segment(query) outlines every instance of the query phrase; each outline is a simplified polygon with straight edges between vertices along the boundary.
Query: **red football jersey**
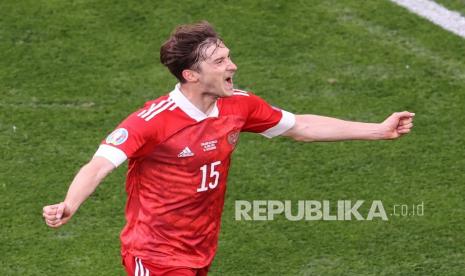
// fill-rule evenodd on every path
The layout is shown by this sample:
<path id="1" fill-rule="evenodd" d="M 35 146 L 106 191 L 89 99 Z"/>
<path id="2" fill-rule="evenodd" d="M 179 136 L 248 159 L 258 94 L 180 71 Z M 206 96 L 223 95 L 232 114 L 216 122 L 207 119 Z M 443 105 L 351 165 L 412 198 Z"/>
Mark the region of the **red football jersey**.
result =
<path id="1" fill-rule="evenodd" d="M 126 224 L 121 234 L 122 250 L 123 257 L 127 252 L 149 263 L 197 268 L 203 267 L 210 264 L 216 252 L 231 154 L 234 150 L 241 131 L 256 132 L 270 138 L 281 134 L 291 128 L 295 122 L 294 114 L 272 107 L 259 97 L 247 92 L 236 90 L 233 96 L 218 99 L 211 113 L 206 115 L 193 105 L 182 93 L 178 84 L 172 92 L 155 100 L 147 102 L 143 108 L 127 117 L 102 143 L 95 155 L 105 157 L 116 166 L 129 159 L 126 187 L 128 197 L 126 207 Z"/>

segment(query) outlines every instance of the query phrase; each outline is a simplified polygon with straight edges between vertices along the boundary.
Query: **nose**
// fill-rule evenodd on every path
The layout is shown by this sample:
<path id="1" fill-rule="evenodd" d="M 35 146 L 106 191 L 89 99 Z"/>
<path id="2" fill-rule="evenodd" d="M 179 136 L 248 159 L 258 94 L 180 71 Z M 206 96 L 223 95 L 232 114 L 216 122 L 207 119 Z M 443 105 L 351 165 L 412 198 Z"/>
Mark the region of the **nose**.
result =
<path id="1" fill-rule="evenodd" d="M 229 58 L 228 70 L 232 71 L 236 71 L 237 69 L 237 67 L 235 63 L 230 59 Z"/>

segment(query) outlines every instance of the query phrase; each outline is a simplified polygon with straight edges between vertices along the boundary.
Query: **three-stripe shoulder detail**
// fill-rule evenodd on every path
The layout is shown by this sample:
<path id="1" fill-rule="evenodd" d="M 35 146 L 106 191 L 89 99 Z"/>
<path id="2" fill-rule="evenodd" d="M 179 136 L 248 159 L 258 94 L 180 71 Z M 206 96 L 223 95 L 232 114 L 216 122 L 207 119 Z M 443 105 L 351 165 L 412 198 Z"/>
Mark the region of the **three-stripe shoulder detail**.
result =
<path id="1" fill-rule="evenodd" d="M 150 107 L 143 110 L 139 113 L 138 112 L 137 117 L 139 117 L 143 119 L 148 122 L 149 121 L 162 112 L 166 110 L 172 111 L 178 107 L 172 98 L 170 96 L 170 98 L 163 100 L 159 101 L 161 102 L 151 104 Z"/>

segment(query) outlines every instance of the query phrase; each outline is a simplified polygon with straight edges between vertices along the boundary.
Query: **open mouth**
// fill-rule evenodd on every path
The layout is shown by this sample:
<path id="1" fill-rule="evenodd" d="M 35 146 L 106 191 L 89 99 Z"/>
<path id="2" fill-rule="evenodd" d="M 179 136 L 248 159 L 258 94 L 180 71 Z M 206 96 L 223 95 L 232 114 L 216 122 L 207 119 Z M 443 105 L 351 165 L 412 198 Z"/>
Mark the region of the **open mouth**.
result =
<path id="1" fill-rule="evenodd" d="M 230 87 L 232 88 L 233 84 L 233 82 L 232 77 L 227 77 L 225 80 L 226 84 Z"/>

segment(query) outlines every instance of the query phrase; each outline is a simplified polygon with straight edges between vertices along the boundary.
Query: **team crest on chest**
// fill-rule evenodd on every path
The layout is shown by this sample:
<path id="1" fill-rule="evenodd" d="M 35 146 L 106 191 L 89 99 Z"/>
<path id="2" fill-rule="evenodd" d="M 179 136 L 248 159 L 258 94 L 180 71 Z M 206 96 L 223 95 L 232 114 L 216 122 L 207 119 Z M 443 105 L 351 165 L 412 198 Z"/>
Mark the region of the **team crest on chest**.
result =
<path id="1" fill-rule="evenodd" d="M 234 130 L 232 131 L 228 134 L 227 139 L 229 144 L 234 145 L 236 144 L 239 138 L 240 131 L 238 130 Z"/>

